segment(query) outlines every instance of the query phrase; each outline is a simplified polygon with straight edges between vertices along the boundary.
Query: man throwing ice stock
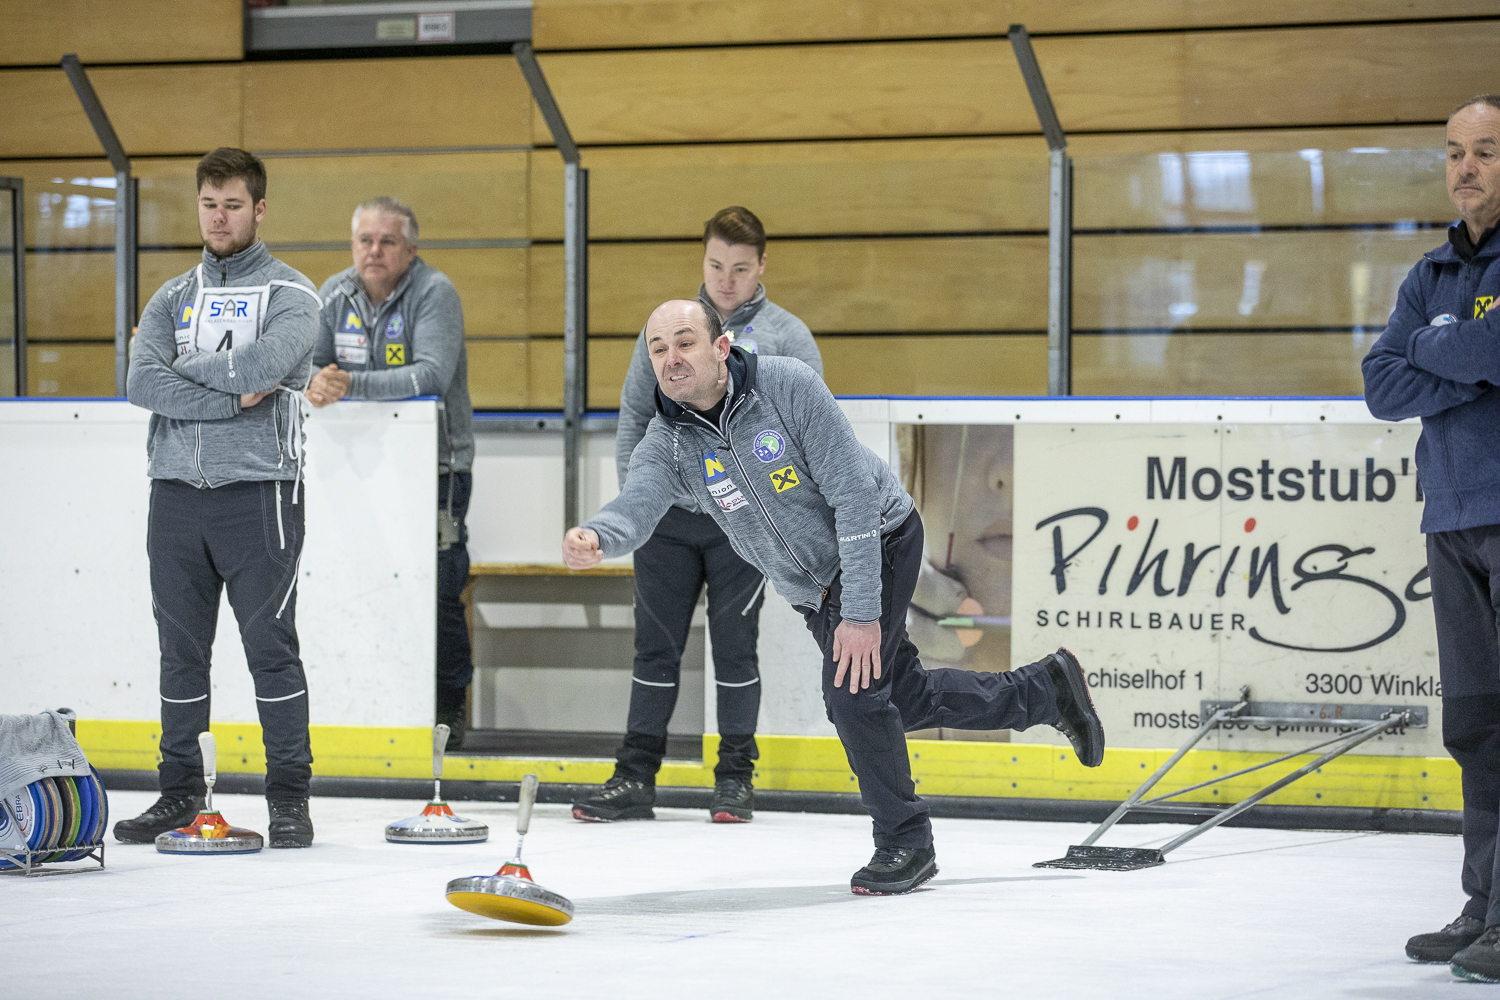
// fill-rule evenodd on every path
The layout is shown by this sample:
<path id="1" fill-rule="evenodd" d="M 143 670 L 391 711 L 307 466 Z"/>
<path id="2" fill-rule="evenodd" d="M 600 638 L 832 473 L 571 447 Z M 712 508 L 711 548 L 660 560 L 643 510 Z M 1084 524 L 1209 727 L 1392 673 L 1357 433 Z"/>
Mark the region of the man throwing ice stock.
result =
<path id="1" fill-rule="evenodd" d="M 1106 742 L 1079 663 L 1064 649 L 1015 671 L 995 673 L 923 668 L 904 623 L 922 560 L 923 526 L 914 504 L 886 463 L 860 443 L 826 385 L 806 364 L 790 357 L 760 357 L 731 345 L 716 314 L 697 301 L 673 300 L 658 307 L 648 320 L 645 339 L 657 381 L 657 412 L 632 458 L 625 487 L 595 518 L 566 532 L 562 548 L 566 565 L 579 570 L 640 547 L 672 504 L 691 500 L 712 514 L 738 554 L 759 569 L 803 616 L 823 652 L 823 699 L 873 819 L 875 856 L 850 879 L 855 894 L 891 894 L 909 892 L 937 874 L 928 806 L 915 793 L 905 741 L 906 731 L 940 727 L 981 730 L 1052 725 L 1066 735 L 1085 766 L 1099 766 Z"/>

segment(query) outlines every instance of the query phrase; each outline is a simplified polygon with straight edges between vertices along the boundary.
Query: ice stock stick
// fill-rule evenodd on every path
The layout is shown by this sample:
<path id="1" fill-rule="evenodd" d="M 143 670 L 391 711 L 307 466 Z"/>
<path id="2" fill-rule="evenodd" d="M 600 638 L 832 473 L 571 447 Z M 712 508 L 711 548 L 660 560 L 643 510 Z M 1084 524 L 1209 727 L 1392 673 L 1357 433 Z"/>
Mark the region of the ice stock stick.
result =
<path id="1" fill-rule="evenodd" d="M 200 732 L 198 739 L 203 765 L 204 776 L 206 787 L 206 796 L 204 812 L 213 812 L 212 796 L 216 778 L 217 763 L 216 756 L 216 740 L 212 733 L 208 731 Z"/>
<path id="2" fill-rule="evenodd" d="M 443 755 L 451 728 L 445 724 L 439 723 L 433 729 L 433 753 L 432 770 L 434 782 L 433 802 L 442 801 L 440 784 L 443 767 Z"/>
<path id="3" fill-rule="evenodd" d="M 517 825 L 518 841 L 515 859 L 512 863 L 521 867 L 522 845 L 527 834 L 540 779 L 534 774 L 526 774 L 521 781 L 518 799 Z"/>

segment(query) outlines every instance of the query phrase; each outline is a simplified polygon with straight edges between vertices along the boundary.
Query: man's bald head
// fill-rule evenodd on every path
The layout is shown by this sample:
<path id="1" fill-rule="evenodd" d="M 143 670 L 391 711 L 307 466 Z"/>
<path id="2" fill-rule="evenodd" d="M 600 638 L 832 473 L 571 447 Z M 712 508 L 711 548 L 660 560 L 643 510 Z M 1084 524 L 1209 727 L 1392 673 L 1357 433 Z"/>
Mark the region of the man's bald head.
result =
<path id="1" fill-rule="evenodd" d="M 725 362 L 729 351 L 729 344 L 717 315 L 696 300 L 670 300 L 655 308 L 648 319 L 645 331 L 646 347 L 661 390 L 668 398 L 696 410 L 711 409 L 727 392 L 728 374 Z"/>

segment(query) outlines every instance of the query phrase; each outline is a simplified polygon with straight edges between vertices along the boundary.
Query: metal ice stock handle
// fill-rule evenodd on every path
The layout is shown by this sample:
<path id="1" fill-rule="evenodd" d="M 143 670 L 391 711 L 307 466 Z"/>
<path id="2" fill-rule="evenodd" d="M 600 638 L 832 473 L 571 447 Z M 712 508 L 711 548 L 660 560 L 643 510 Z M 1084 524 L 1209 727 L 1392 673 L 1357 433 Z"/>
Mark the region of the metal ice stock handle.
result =
<path id="1" fill-rule="evenodd" d="M 534 803 L 536 798 L 539 781 L 535 774 L 526 774 L 521 781 L 518 800 L 517 833 L 523 836 L 527 833 Z"/>
<path id="2" fill-rule="evenodd" d="M 450 732 L 450 726 L 440 723 L 433 728 L 433 747 L 432 772 L 434 780 L 442 778 L 443 755 Z"/>
<path id="3" fill-rule="evenodd" d="M 215 738 L 211 732 L 206 731 L 201 733 L 198 738 L 202 760 L 205 781 L 210 787 L 215 783 L 217 767 L 216 754 L 216 743 Z"/>

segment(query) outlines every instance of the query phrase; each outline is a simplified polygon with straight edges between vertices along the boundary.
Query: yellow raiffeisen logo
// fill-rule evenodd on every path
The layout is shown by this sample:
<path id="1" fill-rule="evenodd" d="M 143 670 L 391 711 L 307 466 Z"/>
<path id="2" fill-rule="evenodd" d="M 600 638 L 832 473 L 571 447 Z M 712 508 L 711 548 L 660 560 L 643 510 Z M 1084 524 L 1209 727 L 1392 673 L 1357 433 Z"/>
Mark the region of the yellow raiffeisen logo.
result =
<path id="1" fill-rule="evenodd" d="M 404 344 L 397 343 L 385 345 L 385 360 L 387 365 L 396 366 L 405 365 L 404 348 Z"/>
<path id="2" fill-rule="evenodd" d="M 1476 297 L 1474 305 L 1474 319 L 1478 319 L 1483 318 L 1494 303 L 1495 296 L 1491 295 L 1489 296 L 1480 296 Z"/>
<path id="3" fill-rule="evenodd" d="M 794 466 L 789 465 L 781 469 L 768 473 L 774 488 L 778 494 L 796 487 L 800 482 Z"/>

